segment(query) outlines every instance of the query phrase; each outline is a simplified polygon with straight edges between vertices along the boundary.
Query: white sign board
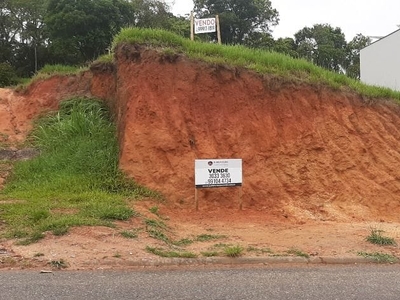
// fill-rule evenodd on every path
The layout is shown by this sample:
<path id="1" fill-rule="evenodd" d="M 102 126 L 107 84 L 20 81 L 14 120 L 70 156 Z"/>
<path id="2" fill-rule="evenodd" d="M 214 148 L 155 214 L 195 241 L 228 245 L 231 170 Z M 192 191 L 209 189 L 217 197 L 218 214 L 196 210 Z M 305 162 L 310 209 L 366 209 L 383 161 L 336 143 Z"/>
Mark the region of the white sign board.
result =
<path id="1" fill-rule="evenodd" d="M 196 188 L 224 187 L 237 186 L 242 186 L 242 159 L 200 159 L 195 161 L 195 184 Z"/>
<path id="2" fill-rule="evenodd" d="M 195 34 L 202 33 L 216 32 L 216 18 L 208 18 L 206 19 L 195 19 L 194 22 L 194 28 Z"/>

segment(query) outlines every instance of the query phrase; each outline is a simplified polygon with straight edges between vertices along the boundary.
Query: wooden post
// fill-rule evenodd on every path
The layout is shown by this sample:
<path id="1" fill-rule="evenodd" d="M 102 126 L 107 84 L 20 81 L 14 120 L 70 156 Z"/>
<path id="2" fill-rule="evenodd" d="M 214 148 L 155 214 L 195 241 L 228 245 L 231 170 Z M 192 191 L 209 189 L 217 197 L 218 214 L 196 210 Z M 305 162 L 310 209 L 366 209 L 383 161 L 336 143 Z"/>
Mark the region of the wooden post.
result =
<path id="1" fill-rule="evenodd" d="M 217 34 L 218 44 L 221 44 L 221 35 L 220 26 L 219 17 L 220 16 L 216 15 L 217 30 Z"/>
<path id="2" fill-rule="evenodd" d="M 197 212 L 198 210 L 198 192 L 196 187 L 195 189 L 195 206 Z"/>
<path id="3" fill-rule="evenodd" d="M 191 30 L 190 34 L 191 40 L 194 41 L 194 20 L 193 11 L 191 11 L 190 20 L 190 27 L 191 25 L 190 32 Z"/>
<path id="4" fill-rule="evenodd" d="M 242 186 L 240 186 L 239 189 L 239 208 L 241 211 L 243 207 L 242 194 Z"/>

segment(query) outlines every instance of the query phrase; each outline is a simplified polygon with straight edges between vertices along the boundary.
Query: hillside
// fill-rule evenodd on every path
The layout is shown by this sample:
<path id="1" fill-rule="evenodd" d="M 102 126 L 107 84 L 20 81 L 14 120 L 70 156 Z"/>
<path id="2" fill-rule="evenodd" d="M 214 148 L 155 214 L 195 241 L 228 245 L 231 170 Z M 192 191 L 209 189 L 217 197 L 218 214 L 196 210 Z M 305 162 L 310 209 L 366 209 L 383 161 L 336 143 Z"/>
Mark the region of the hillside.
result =
<path id="1" fill-rule="evenodd" d="M 92 95 L 106 100 L 116 115 L 120 145 L 120 168 L 139 183 L 163 193 L 172 208 L 194 208 L 194 158 L 243 158 L 243 204 L 245 209 L 262 210 L 265 214 L 285 218 L 346 221 L 351 219 L 376 220 L 398 220 L 400 193 L 400 171 L 397 167 L 400 161 L 400 111 L 398 105 L 388 100 L 367 98 L 346 90 L 337 90 L 322 84 L 309 84 L 272 75 L 261 75 L 243 68 L 219 64 L 211 64 L 187 58 L 184 54 L 168 54 L 156 48 L 136 45 L 122 44 L 116 48 L 114 64 L 93 64 L 91 71 L 75 76 L 57 76 L 33 83 L 23 94 L 4 89 L 0 90 L 0 126 L 3 142 L 13 143 L 22 141 L 31 128 L 31 121 L 46 110 L 56 109 L 59 101 L 72 95 Z M 237 208 L 237 189 L 203 189 L 199 193 L 201 211 L 222 208 Z"/>

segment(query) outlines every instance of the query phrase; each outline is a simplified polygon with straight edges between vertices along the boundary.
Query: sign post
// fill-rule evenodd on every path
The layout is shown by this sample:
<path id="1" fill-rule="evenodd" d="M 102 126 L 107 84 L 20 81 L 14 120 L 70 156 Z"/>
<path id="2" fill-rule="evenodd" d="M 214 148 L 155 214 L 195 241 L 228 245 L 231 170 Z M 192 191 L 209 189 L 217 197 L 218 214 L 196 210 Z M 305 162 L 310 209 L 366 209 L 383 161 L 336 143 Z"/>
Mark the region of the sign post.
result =
<path id="1" fill-rule="evenodd" d="M 221 44 L 221 37 L 220 30 L 219 17 L 217 14 L 215 18 L 195 19 L 194 20 L 193 12 L 191 12 L 190 23 L 191 21 L 191 39 L 193 42 L 194 38 L 194 34 L 208 33 L 213 32 L 217 32 L 217 36 L 218 44 Z"/>
<path id="2" fill-rule="evenodd" d="M 196 210 L 198 210 L 198 202 L 197 189 L 200 188 L 233 187 L 238 186 L 240 187 L 239 194 L 239 205 L 240 211 L 242 208 L 242 159 L 199 159 L 195 161 L 195 202 Z"/>

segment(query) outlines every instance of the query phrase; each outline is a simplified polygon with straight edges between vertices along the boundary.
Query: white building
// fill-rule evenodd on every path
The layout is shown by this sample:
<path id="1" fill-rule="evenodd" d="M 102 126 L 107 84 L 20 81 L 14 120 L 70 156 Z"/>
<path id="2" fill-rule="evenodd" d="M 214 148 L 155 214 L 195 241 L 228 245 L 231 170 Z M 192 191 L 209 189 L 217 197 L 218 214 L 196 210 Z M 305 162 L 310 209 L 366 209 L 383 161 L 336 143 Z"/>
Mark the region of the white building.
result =
<path id="1" fill-rule="evenodd" d="M 360 52 L 360 77 L 361 81 L 367 84 L 391 88 L 391 89 L 400 91 L 400 29 L 376 41 L 370 45 L 364 48 Z"/>

